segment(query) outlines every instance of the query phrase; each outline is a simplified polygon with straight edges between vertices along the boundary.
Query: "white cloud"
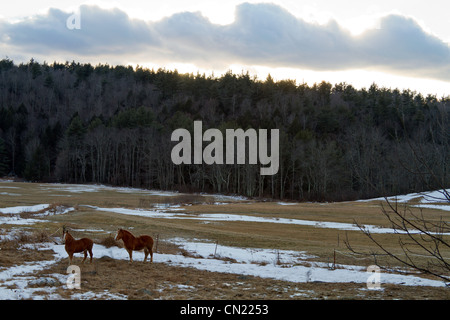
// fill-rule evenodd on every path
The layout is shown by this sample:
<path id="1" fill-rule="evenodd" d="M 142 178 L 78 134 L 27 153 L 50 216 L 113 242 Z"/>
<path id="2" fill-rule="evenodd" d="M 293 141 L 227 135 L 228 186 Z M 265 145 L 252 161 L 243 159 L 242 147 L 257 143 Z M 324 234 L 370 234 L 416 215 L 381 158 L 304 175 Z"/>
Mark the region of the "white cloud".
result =
<path id="1" fill-rule="evenodd" d="M 414 77 L 422 77 L 450 81 L 450 44 L 427 32 L 412 18 L 392 14 L 382 17 L 378 26 L 356 36 L 333 20 L 320 24 L 305 20 L 274 4 L 253 4 L 246 3 L 236 6 L 235 19 L 231 24 L 221 25 L 213 23 L 199 12 L 181 12 L 157 21 L 148 21 L 130 18 L 124 11 L 117 9 L 103 9 L 97 6 L 82 5 L 80 10 L 81 30 L 70 30 L 66 28 L 66 20 L 72 13 L 55 9 L 15 23 L 0 20 L 0 46 L 4 54 L 12 58 L 28 56 L 50 61 L 55 59 L 80 60 L 104 58 L 110 63 L 119 63 L 123 61 L 135 61 L 155 63 L 176 63 L 193 64 L 204 69 L 224 69 L 233 64 L 266 66 L 276 68 L 294 68 L 325 71 L 337 71 L 355 69 L 384 71 Z"/>

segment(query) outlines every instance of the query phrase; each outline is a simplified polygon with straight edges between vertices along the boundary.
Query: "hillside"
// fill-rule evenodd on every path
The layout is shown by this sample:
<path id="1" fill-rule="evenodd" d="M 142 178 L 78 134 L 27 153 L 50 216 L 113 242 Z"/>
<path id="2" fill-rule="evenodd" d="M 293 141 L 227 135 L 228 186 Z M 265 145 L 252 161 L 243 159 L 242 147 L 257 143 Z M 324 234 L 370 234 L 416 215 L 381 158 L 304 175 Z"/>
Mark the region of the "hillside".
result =
<path id="1" fill-rule="evenodd" d="M 30 181 L 79 183 L 95 183 L 156 189 L 236 194 L 252 197 L 324 201 L 349 200 L 446 188 L 450 186 L 450 136 L 449 131 L 450 97 L 425 96 L 416 92 L 378 87 L 375 83 L 369 88 L 357 89 L 345 82 L 333 85 L 324 81 L 310 86 L 290 80 L 274 81 L 270 76 L 263 81 L 244 74 L 227 73 L 219 77 L 178 73 L 174 71 L 75 63 L 39 63 L 33 60 L 26 64 L 15 65 L 12 60 L 0 60 L 0 176 L 11 175 Z M 195 119 L 203 121 L 203 129 L 216 128 L 223 131 L 228 128 L 280 129 L 280 148 L 279 171 L 274 177 L 259 175 L 259 165 L 242 164 L 224 165 L 174 165 L 169 155 L 175 143 L 171 141 L 171 133 L 178 128 L 185 128 L 192 132 Z"/>

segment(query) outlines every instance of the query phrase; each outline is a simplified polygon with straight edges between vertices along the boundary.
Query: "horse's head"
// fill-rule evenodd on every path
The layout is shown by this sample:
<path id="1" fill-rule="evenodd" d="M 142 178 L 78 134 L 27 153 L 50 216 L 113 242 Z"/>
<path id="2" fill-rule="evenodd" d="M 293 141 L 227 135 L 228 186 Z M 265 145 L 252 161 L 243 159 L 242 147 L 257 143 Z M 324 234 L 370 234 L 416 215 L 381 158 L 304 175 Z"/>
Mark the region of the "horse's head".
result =
<path id="1" fill-rule="evenodd" d="M 62 237 L 64 242 L 65 242 L 68 232 L 69 232 L 67 227 L 65 225 L 62 227 L 63 233 Z"/>
<path id="2" fill-rule="evenodd" d="M 123 233 L 123 229 L 119 228 L 118 229 L 115 239 L 117 241 L 121 239 L 122 239 Z"/>

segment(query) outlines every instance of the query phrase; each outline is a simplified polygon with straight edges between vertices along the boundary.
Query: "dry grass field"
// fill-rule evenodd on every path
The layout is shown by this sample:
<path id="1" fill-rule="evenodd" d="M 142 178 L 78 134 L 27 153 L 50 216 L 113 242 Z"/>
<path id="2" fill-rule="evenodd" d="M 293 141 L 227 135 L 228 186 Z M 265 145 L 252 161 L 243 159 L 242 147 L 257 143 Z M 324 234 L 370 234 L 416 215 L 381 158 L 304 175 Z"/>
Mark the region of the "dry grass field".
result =
<path id="1" fill-rule="evenodd" d="M 180 241 L 190 242 L 204 241 L 226 248 L 255 248 L 280 252 L 294 251 L 305 254 L 305 258 L 293 264 L 278 261 L 273 265 L 281 272 L 296 267 L 301 268 L 340 269 L 344 271 L 353 266 L 362 270 L 375 262 L 371 257 L 354 256 L 343 242 L 349 241 L 354 248 L 368 253 L 378 249 L 361 231 L 340 229 L 335 227 L 320 227 L 319 223 L 362 224 L 390 228 L 389 222 L 381 212 L 381 201 L 334 203 L 285 203 L 212 195 L 194 195 L 133 189 L 92 186 L 24 183 L 0 181 L 0 208 L 48 204 L 49 208 L 34 212 L 0 213 L 0 298 L 6 299 L 266 299 L 450 299 L 449 289 L 444 286 L 414 285 L 382 282 L 380 290 L 368 290 L 365 281 L 329 281 L 309 279 L 305 281 L 230 272 L 213 271 L 195 266 L 206 261 L 219 262 L 231 267 L 244 264 L 237 257 L 216 255 L 212 250 L 209 258 L 201 259 L 200 254 L 180 245 Z M 52 243 L 61 246 L 62 225 L 69 227 L 74 238 L 88 237 L 94 240 L 94 260 L 92 264 L 81 264 L 81 254 L 75 255 L 74 263 L 81 267 L 81 290 L 69 289 L 66 284 L 68 261 L 67 256 L 56 255 Z M 120 241 L 112 240 L 118 227 L 129 229 L 135 235 L 148 234 L 155 239 L 154 263 L 143 263 L 138 255 L 131 265 L 126 257 L 117 257 L 117 252 L 125 252 Z M 373 236 L 393 252 L 401 253 L 398 234 L 380 233 Z M 447 211 L 432 209 L 422 209 L 429 220 L 449 220 Z M 378 262 L 392 269 L 410 271 L 394 260 L 382 257 Z M 270 263 L 254 261 L 248 267 L 270 268 Z M 116 256 L 99 255 L 97 247 L 116 252 Z M 313 225 L 283 222 L 292 221 L 313 221 Z M 31 271 L 19 272 L 21 267 L 38 266 Z M 189 264 L 175 263 L 178 258 L 189 259 Z M 450 250 L 443 250 L 443 255 L 450 258 Z M 124 214 L 126 209 L 135 214 Z M 245 216 L 245 222 L 236 218 Z M 414 273 L 415 277 L 426 277 Z"/>

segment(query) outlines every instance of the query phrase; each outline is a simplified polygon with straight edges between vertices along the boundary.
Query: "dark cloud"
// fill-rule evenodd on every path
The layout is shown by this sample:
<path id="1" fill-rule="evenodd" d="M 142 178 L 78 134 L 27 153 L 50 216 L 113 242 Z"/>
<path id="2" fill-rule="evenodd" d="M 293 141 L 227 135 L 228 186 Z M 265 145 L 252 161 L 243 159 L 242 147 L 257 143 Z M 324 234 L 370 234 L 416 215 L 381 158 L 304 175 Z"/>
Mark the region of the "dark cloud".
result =
<path id="1" fill-rule="evenodd" d="M 252 5 L 246 4 L 237 7 L 235 22 L 224 29 L 230 42 L 228 43 L 240 56 L 249 60 L 255 60 L 259 63 L 281 66 L 289 66 L 306 67 L 315 69 L 346 68 L 349 59 L 341 54 L 348 52 L 352 44 L 350 34 L 339 27 L 335 21 L 323 26 L 309 23 L 295 17 L 285 10 L 275 5 L 267 4 Z"/>
<path id="2" fill-rule="evenodd" d="M 1 39 L 19 50 L 24 49 L 30 52 L 43 53 L 51 56 L 55 51 L 81 55 L 110 54 L 125 54 L 134 50 L 143 50 L 149 45 L 158 45 L 158 38 L 152 30 L 151 25 L 143 21 L 130 19 L 124 12 L 117 9 L 109 10 L 102 9 L 96 6 L 89 6 L 83 5 L 78 13 L 69 13 L 56 9 L 50 9 L 46 15 L 39 15 L 21 22 L 10 24 L 4 22 L 0 24 L 0 31 L 3 36 Z M 66 24 L 68 19 L 74 14 L 78 14 L 80 22 L 80 29 L 69 29 Z"/>
<path id="3" fill-rule="evenodd" d="M 381 21 L 379 29 L 370 30 L 361 35 L 355 42 L 359 45 L 360 50 L 357 52 L 362 63 L 366 65 L 390 69 L 395 69 L 402 73 L 409 74 L 419 73 L 431 77 L 450 80 L 450 49 L 449 45 L 438 38 L 425 32 L 413 19 L 397 15 L 392 15 L 384 17 Z"/>
<path id="4" fill-rule="evenodd" d="M 71 14 L 57 9 L 52 9 L 46 14 L 16 23 L 0 22 L 0 47 L 15 50 L 22 55 L 26 53 L 47 55 L 49 60 L 55 52 L 80 56 L 108 56 L 116 60 L 124 59 L 137 61 L 194 63 L 203 68 L 227 67 L 233 63 L 237 63 L 278 67 L 294 67 L 318 70 L 375 69 L 413 76 L 427 77 L 450 81 L 450 49 L 448 44 L 423 30 L 413 19 L 399 15 L 390 15 L 381 19 L 379 28 L 370 30 L 358 36 L 353 36 L 335 21 L 322 25 L 307 22 L 294 16 L 281 7 L 271 4 L 246 4 L 236 6 L 235 22 L 225 26 L 213 24 L 199 13 L 187 12 L 179 13 L 155 22 L 132 19 L 119 9 L 108 10 L 86 5 L 80 7 L 81 30 L 69 30 L 66 26 L 66 21 Z M 13 52 L 4 52 L 5 55 L 13 56 Z"/>

